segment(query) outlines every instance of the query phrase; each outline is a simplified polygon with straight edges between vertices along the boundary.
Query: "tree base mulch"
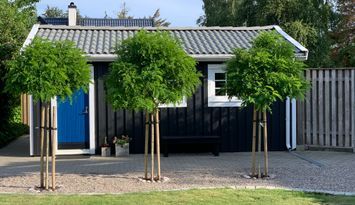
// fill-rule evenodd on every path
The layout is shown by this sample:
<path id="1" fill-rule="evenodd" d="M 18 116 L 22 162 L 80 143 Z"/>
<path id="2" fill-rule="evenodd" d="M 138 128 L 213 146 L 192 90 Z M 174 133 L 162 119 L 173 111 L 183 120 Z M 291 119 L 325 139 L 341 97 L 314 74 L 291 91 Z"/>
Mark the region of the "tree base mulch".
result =
<path id="1" fill-rule="evenodd" d="M 159 179 L 155 178 L 152 180 L 151 178 L 147 178 L 147 179 L 143 177 L 139 177 L 138 179 L 140 182 L 147 183 L 164 183 L 169 181 L 171 180 L 167 177 L 162 177 L 158 180 Z"/>
<path id="2" fill-rule="evenodd" d="M 262 173 L 261 178 L 258 177 L 258 175 L 244 174 L 246 175 L 241 175 L 242 178 L 248 179 L 263 179 L 268 180 L 276 178 L 276 175 L 274 174 L 265 175 L 263 174 Z"/>
<path id="3" fill-rule="evenodd" d="M 48 190 L 44 188 L 39 186 L 34 186 L 36 187 L 31 188 L 28 190 L 29 192 L 38 193 L 51 193 L 56 191 L 62 187 L 63 186 L 58 185 L 60 186 L 56 186 L 55 189 L 51 189 L 53 188 L 51 187 L 50 186 Z"/>

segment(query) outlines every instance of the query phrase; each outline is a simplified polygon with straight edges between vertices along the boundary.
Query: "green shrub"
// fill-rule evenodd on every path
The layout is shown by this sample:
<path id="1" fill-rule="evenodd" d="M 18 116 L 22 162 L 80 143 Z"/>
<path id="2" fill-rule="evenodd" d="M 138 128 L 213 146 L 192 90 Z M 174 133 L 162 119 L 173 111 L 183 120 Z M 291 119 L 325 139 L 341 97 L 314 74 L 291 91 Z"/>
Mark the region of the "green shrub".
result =
<path id="1" fill-rule="evenodd" d="M 25 134 L 28 134 L 29 132 L 29 128 L 28 126 L 21 123 L 12 123 L 14 122 L 10 123 L 6 126 L 4 126 L 4 128 L 2 132 L 0 132 L 0 148 L 5 146 L 11 142 L 12 141 Z"/>
<path id="2" fill-rule="evenodd" d="M 12 123 L 21 123 L 21 108 L 22 107 L 19 106 L 15 107 L 12 109 L 10 121 Z"/>

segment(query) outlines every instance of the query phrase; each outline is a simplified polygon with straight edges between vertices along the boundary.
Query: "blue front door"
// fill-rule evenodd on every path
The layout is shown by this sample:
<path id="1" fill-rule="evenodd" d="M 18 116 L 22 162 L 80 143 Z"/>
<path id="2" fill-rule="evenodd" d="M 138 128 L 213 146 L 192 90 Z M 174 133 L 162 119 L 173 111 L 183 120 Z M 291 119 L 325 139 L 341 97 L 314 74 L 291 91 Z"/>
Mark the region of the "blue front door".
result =
<path id="1" fill-rule="evenodd" d="M 78 90 L 73 94 L 72 101 L 68 99 L 64 100 L 57 98 L 57 104 L 58 136 L 58 149 L 89 149 L 89 117 L 88 110 L 89 112 L 88 101 L 88 95 L 83 92 L 83 90 Z"/>

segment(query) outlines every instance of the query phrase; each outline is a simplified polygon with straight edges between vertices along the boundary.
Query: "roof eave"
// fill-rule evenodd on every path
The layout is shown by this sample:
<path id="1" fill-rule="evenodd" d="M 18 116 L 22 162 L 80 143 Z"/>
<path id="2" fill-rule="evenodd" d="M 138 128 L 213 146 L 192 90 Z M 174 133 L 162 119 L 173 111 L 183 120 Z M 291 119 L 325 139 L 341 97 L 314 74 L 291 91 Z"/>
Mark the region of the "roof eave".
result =
<path id="1" fill-rule="evenodd" d="M 300 60 L 304 61 L 308 59 L 308 53 L 309 53 L 308 49 L 303 46 L 297 41 L 281 29 L 282 28 L 274 24 L 274 29 L 288 41 L 301 51 L 302 54 L 295 54 L 296 58 Z"/>
<path id="2" fill-rule="evenodd" d="M 31 29 L 31 30 L 26 39 L 20 51 L 22 52 L 25 48 L 26 47 L 31 44 L 31 43 L 35 37 L 37 33 L 40 26 L 40 24 L 34 24 Z"/>
<path id="3" fill-rule="evenodd" d="M 235 55 L 229 54 L 222 54 L 216 55 L 206 54 L 202 54 L 200 55 L 189 55 L 192 57 L 197 61 L 200 62 L 223 62 L 227 61 L 233 57 Z M 89 62 L 112 62 L 116 60 L 117 58 L 118 57 L 114 54 L 90 54 L 86 55 Z M 302 54 L 304 53 L 298 53 L 300 54 L 295 54 L 296 59 L 299 60 L 303 61 L 307 60 L 307 55 Z"/>

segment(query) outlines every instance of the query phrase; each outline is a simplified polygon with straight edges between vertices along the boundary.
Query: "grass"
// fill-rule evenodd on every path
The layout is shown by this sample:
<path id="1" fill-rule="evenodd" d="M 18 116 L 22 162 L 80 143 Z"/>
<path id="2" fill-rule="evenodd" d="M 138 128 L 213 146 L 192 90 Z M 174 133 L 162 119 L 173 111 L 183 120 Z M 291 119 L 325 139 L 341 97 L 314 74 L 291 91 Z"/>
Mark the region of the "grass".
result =
<path id="1" fill-rule="evenodd" d="M 203 205 L 217 205 L 242 204 L 279 205 L 277 204 L 299 205 L 299 204 L 306 205 L 320 204 L 339 205 L 355 204 L 355 197 L 337 196 L 299 192 L 280 190 L 267 190 L 263 189 L 251 190 L 238 190 L 224 188 L 226 189 L 210 189 L 178 191 L 153 192 L 145 193 L 133 193 L 117 195 L 26 195 L 22 194 L 0 195 L 0 204 L 12 205 L 19 204 L 29 204 L 33 205 L 38 204 L 66 204 L 70 205 L 83 204 L 122 204 L 126 205 L 137 204 L 141 205 L 150 204 L 158 205 L 163 204 L 180 204 Z"/>

